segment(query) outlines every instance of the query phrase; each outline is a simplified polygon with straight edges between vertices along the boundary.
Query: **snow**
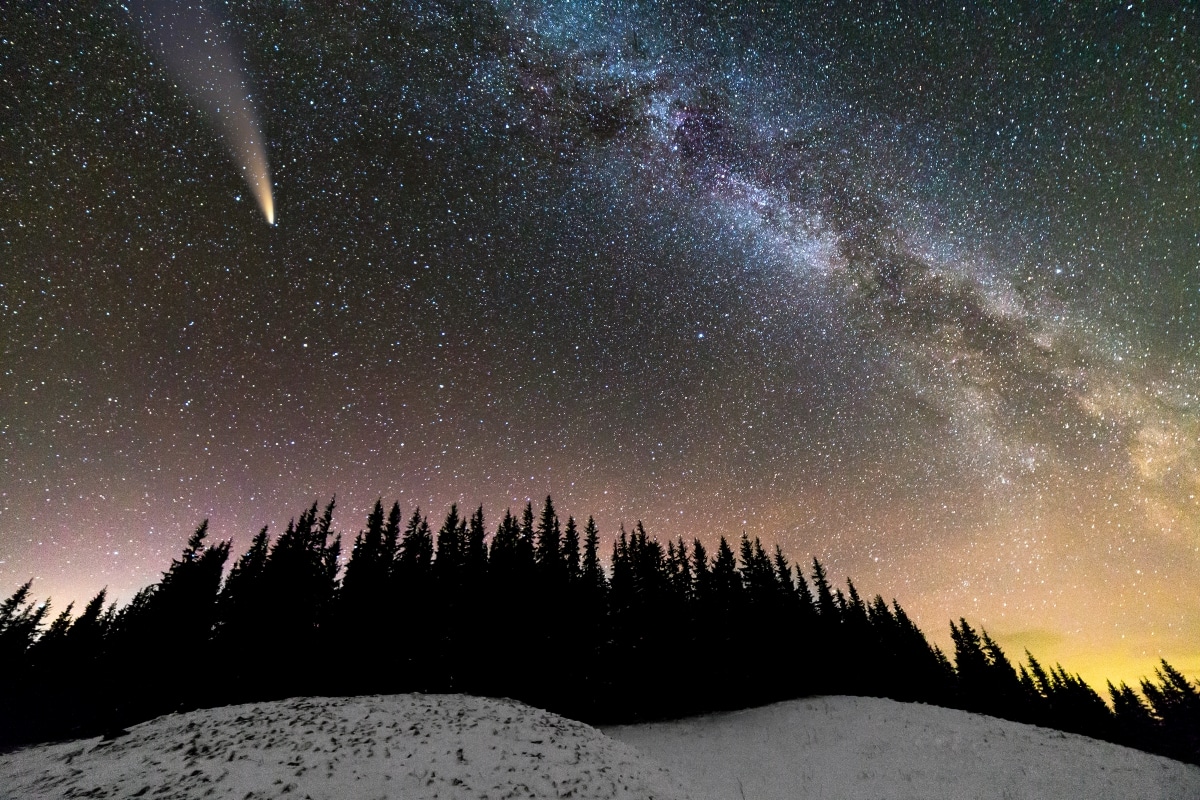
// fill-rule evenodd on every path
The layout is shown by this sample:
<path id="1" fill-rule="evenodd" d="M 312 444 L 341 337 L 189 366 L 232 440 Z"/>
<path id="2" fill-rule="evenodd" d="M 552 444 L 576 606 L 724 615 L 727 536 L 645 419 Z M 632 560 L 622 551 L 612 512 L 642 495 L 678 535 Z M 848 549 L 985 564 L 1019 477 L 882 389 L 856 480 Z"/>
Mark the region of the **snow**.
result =
<path id="1" fill-rule="evenodd" d="M 130 728 L 128 734 L 108 742 L 98 738 L 30 748 L 0 757 L 0 798 L 200 798 L 349 800 L 383 798 L 630 798 L 685 798 L 683 787 L 664 769 L 589 726 L 510 701 L 451 695 L 401 695 L 348 698 L 313 698 L 244 705 L 162 717 Z"/>
<path id="2" fill-rule="evenodd" d="M 169 715 L 135 726 L 115 740 L 92 739 L 33 747 L 0 756 L 0 798 L 199 798 L 348 800 L 454 798 L 672 798 L 751 800 L 834 798 L 884 800 L 990 798 L 1017 800 L 1200 799 L 1200 768 L 1086 738 L 947 709 L 868 698 L 824 697 L 678 721 L 612 728 L 605 732 L 516 702 L 454 695 L 398 695 L 349 698 L 305 698 Z"/>
<path id="3" fill-rule="evenodd" d="M 1094 739 L 960 711 L 875 698 L 821 697 L 678 721 L 607 729 L 605 733 L 640 749 L 690 782 L 699 796 L 719 800 L 805 800 L 828 797 L 849 800 L 985 799 L 1008 800 L 1195 800 L 1200 797 L 1200 768 Z"/>

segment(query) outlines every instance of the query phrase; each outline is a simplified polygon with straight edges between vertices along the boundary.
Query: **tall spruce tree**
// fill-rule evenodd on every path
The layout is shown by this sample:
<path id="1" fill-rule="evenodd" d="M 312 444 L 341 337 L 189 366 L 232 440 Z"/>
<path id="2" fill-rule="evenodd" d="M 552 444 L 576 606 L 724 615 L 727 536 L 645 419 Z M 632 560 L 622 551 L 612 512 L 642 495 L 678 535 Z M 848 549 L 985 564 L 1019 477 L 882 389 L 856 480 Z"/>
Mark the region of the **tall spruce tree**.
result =
<path id="1" fill-rule="evenodd" d="M 536 530 L 536 549 L 535 558 L 540 567 L 548 574 L 556 574 L 561 566 L 561 530 L 558 518 L 551 497 L 547 496 Z"/>
<path id="2" fill-rule="evenodd" d="M 569 516 L 563 532 L 561 550 L 562 564 L 566 580 L 573 584 L 578 582 L 581 577 L 581 558 L 579 534 L 575 520 L 573 516 Z"/>

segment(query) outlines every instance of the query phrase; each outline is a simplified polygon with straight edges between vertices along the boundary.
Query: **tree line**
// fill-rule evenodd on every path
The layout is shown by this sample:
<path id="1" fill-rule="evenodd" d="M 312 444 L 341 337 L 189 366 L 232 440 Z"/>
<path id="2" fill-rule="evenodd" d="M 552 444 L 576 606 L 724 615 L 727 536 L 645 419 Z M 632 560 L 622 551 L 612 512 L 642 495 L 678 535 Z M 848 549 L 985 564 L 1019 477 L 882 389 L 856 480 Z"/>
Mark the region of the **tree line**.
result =
<path id="1" fill-rule="evenodd" d="M 508 511 L 489 537 L 481 507 L 467 518 L 453 505 L 436 533 L 418 508 L 405 520 L 398 504 L 376 503 L 342 563 L 342 538 L 333 529 L 334 503 L 307 508 L 273 541 L 264 527 L 225 575 L 231 542 L 209 543 L 205 521 L 158 581 L 118 609 L 101 590 L 78 614 L 71 604 L 52 617 L 49 603 L 34 602 L 28 582 L 0 604 L 0 744 L 12 745 L 61 737 L 119 733 L 122 727 L 166 712 L 295 696 L 411 692 L 459 692 L 510 697 L 594 724 L 674 717 L 817 694 L 844 693 L 930 703 L 1071 731 L 1200 764 L 1200 690 L 1166 661 L 1138 687 L 1107 685 L 1111 708 L 1091 686 L 1058 665 L 1048 668 L 1030 654 L 1017 667 L 990 636 L 962 619 L 952 624 L 953 659 L 929 641 L 896 600 L 862 599 L 852 580 L 837 588 L 815 558 L 807 576 L 776 546 L 772 552 L 744 534 L 736 548 L 722 536 L 711 556 L 700 540 L 659 542 L 639 524 L 617 535 L 605 564 L 595 521 L 561 520 L 549 496 L 538 515 L 530 502 L 518 518 Z"/>

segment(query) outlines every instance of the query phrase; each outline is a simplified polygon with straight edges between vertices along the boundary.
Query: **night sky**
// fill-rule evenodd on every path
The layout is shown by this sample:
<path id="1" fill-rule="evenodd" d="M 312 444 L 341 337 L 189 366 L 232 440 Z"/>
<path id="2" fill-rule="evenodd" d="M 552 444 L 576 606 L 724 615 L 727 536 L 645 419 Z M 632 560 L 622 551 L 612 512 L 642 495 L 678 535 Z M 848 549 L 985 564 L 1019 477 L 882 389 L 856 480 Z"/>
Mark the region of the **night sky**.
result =
<path id="1" fill-rule="evenodd" d="M 834 576 L 898 601 L 944 647 L 951 617 L 981 624 L 1017 659 L 1026 648 L 1095 682 L 1148 675 L 1161 654 L 1193 677 L 1200 669 L 1200 16 L 1194 3 L 1035 4 L 999 13 L 974 4 L 861 11 L 860 4 L 691 2 L 253 3 L 210 6 L 213 29 L 175 38 L 200 49 L 225 42 L 254 101 L 242 109 L 264 132 L 276 225 L 268 226 L 234 131 L 158 50 L 136 7 L 19 0 L 0 9 L 0 595 L 28 580 L 59 609 L 105 587 L 121 602 L 157 577 L 203 518 L 239 552 L 263 523 L 276 532 L 309 504 L 337 495 L 335 527 L 352 537 L 377 497 L 440 520 L 452 502 L 484 507 L 489 523 L 551 493 L 562 515 L 595 516 L 605 540 L 640 520 L 659 538 L 757 535 L 802 563 L 819 556 Z"/>

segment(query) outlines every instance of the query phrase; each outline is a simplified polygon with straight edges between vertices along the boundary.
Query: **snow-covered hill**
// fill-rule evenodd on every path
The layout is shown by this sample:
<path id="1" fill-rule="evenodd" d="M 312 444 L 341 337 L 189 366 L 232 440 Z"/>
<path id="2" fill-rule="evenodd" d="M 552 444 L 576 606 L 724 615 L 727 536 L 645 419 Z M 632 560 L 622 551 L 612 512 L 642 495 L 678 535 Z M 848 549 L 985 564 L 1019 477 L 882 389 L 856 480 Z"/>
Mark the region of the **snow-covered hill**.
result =
<path id="1" fill-rule="evenodd" d="M 820 697 L 674 722 L 615 728 L 605 732 L 651 756 L 689 782 L 700 796 L 717 800 L 803 800 L 822 798 L 849 800 L 984 800 L 1200 800 L 1200 768 L 1081 736 L 943 708 L 862 697 Z"/>
<path id="2" fill-rule="evenodd" d="M 349 800 L 385 798 L 701 798 L 745 800 L 828 798 L 1032 798 L 1097 800 L 1147 798 L 1200 799 L 1200 769 L 1089 739 L 945 709 L 868 698 L 834 697 L 786 702 L 762 708 L 666 723 L 614 728 L 605 735 L 591 727 L 513 702 L 452 695 L 295 699 L 166 716 L 131 728 L 112 742 L 95 739 L 34 747 L 0 757 L 0 798 L 199 798 Z"/>
<path id="3" fill-rule="evenodd" d="M 78 797 L 198 800 L 202 798 L 349 800 L 448 798 L 616 798 L 673 800 L 687 794 L 665 769 L 591 727 L 513 702 L 455 695 L 400 695 L 351 698 L 314 698 L 245 705 L 166 716 L 130 728 L 128 734 L 111 741 L 93 739 L 31 748 L 0 757 L 0 796 L 5 800 Z"/>

